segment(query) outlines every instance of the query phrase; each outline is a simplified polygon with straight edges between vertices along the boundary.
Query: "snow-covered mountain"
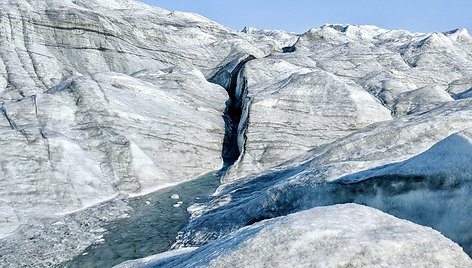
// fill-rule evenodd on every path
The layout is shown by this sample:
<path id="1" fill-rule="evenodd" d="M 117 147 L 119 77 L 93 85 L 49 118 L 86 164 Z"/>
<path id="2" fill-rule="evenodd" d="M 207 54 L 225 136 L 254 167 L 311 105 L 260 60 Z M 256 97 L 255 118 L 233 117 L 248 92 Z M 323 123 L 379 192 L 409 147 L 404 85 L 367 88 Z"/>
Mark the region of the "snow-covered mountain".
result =
<path id="1" fill-rule="evenodd" d="M 416 262 L 418 266 L 471 267 L 471 259 L 461 251 L 472 254 L 472 203 L 468 200 L 471 193 L 472 119 L 472 38 L 465 28 L 443 33 L 412 33 L 402 30 L 387 30 L 365 25 L 326 25 L 298 34 L 275 30 L 259 30 L 248 27 L 241 32 L 234 31 L 196 14 L 168 11 L 129 0 L 0 0 L 0 267 L 80 267 L 100 245 L 106 248 L 118 226 L 130 226 L 137 216 L 145 222 L 153 206 L 168 206 L 161 201 L 169 191 L 182 191 L 192 198 L 159 210 L 163 218 L 173 219 L 174 211 L 193 214 L 189 222 L 183 217 L 170 224 L 176 228 L 183 227 L 179 234 L 168 231 L 178 250 L 149 258 L 155 266 L 194 265 L 225 267 L 230 263 L 247 267 L 248 254 L 254 250 L 258 264 L 284 265 L 277 258 L 289 259 L 290 263 L 303 265 L 298 260 L 329 265 L 361 267 L 381 265 L 400 267 Z M 102 262 L 111 267 L 119 261 L 143 257 L 163 250 L 139 251 L 140 239 L 133 253 L 112 253 L 102 257 Z M 206 191 L 208 186 L 214 194 L 208 199 L 197 196 L 197 190 Z M 124 267 L 145 265 L 144 261 L 123 263 Z M 222 181 L 218 189 L 214 189 L 208 178 Z M 136 237 L 152 231 L 144 228 L 132 235 Z M 343 254 L 346 245 L 360 251 Z M 336 205 L 354 202 L 384 211 L 356 205 Z M 273 246 L 269 254 L 256 250 Z M 344 255 L 340 259 L 321 248 Z M 181 186 L 190 181 L 195 187 Z"/>

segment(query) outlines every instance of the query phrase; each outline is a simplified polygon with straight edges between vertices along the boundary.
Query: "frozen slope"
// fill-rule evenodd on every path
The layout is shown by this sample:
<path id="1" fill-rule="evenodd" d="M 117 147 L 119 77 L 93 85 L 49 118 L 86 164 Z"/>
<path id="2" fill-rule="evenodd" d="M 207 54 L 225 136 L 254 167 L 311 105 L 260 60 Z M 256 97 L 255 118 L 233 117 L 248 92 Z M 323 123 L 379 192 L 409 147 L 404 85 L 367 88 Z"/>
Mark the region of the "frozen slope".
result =
<path id="1" fill-rule="evenodd" d="M 84 0 L 71 1 L 45 0 L 33 1 L 11 0 L 1 0 L 0 5 L 3 14 L 0 18 L 1 32 L 0 59 L 0 99 L 16 99 L 43 91 L 58 84 L 68 75 L 110 71 L 129 74 L 145 69 L 160 69 L 177 66 L 187 68 L 197 68 L 208 78 L 229 62 L 250 54 L 259 57 L 268 54 L 275 47 L 275 43 L 269 39 L 254 38 L 228 29 L 196 14 L 171 12 L 129 0 L 88 1 Z"/>
<path id="2" fill-rule="evenodd" d="M 206 81 L 225 65 L 251 55 L 262 57 L 277 48 L 275 42 L 264 36 L 254 37 L 228 29 L 196 14 L 171 12 L 129 0 L 89 1 L 72 1 L 42 0 L 36 1 L 0 0 L 0 143 L 2 151 L 0 155 L 0 210 L 8 216 L 0 221 L 0 237 L 7 234 L 20 224 L 35 216 L 44 217 L 72 211 L 96 204 L 120 194 L 140 194 L 196 177 L 206 172 L 220 168 L 223 164 L 221 153 L 225 130 L 223 115 L 227 95 L 224 89 Z"/>
<path id="3" fill-rule="evenodd" d="M 228 69 L 247 57 L 262 57 L 279 48 L 275 40 L 265 36 L 252 36 L 231 30 L 196 14 L 173 12 L 129 0 L 85 1 L 40 0 L 36 1 L 0 0 L 0 174 L 0 265 L 47 267 L 66 260 L 91 244 L 96 236 L 93 229 L 79 227 L 106 211 L 97 224 L 102 231 L 104 225 L 123 216 L 122 207 L 111 207 L 130 195 L 142 194 L 192 179 L 223 166 L 222 150 L 225 131 L 223 116 L 228 96 L 224 88 L 207 81 L 224 67 Z M 76 247 L 68 246 L 67 232 L 81 229 L 83 237 Z M 78 222 L 64 220 L 69 212 L 76 212 Z M 62 249 L 46 254 L 38 254 L 52 245 Z M 66 223 L 51 226 L 51 222 Z M 222 77 L 228 79 L 229 74 L 225 73 Z M 99 203 L 116 198 L 109 203 Z"/>
<path id="4" fill-rule="evenodd" d="M 0 141 L 3 152 L 0 158 L 3 167 L 0 171 L 0 184 L 0 194 L 7 202 L 2 204 L 2 210 L 14 210 L 19 224 L 31 217 L 40 217 L 73 211 L 103 201 L 121 193 L 144 193 L 189 179 L 211 170 L 220 168 L 222 164 L 221 151 L 224 130 L 223 113 L 226 94 L 223 88 L 207 82 L 199 71 L 191 70 L 168 69 L 161 72 L 142 73 L 134 77 L 116 73 L 95 73 L 90 78 L 84 77 L 72 78 L 59 86 L 20 101 L 2 105 L 3 115 L 0 119 L 2 137 Z"/>
<path id="5" fill-rule="evenodd" d="M 240 123 L 240 132 L 244 134 L 244 140 L 239 139 L 239 147 L 243 154 L 239 162 L 232 168 L 232 172 L 226 178 L 227 182 L 244 174 L 260 172 L 322 144 L 328 143 L 373 123 L 392 119 L 390 111 L 364 89 L 352 82 L 343 79 L 315 67 L 311 68 L 302 67 L 280 59 L 276 55 L 262 59 L 256 59 L 249 62 L 239 72 L 237 94 L 243 103 L 243 112 L 249 113 Z M 309 58 L 300 58 L 301 62 Z"/>
<path id="6" fill-rule="evenodd" d="M 240 230 L 222 239 L 190 251 L 183 249 L 170 254 L 158 255 L 141 260 L 126 262 L 114 268 L 151 267 L 468 267 L 472 266 L 472 260 L 456 245 L 436 231 L 386 214 L 374 209 L 353 204 L 345 204 L 311 209 L 286 216 L 260 222 Z"/>
<path id="7" fill-rule="evenodd" d="M 215 239 L 249 224 L 265 219 L 279 216 L 317 206 L 351 202 L 356 202 L 379 208 L 387 212 L 439 230 L 448 237 L 461 244 L 467 251 L 471 252 L 470 228 L 470 203 L 467 198 L 471 194 L 470 179 L 471 169 L 470 164 L 471 158 L 470 131 L 460 131 L 472 127 L 470 100 L 444 105 L 428 112 L 376 124 L 327 145 L 318 147 L 303 157 L 297 158 L 261 175 L 247 177 L 238 181 L 221 186 L 212 201 L 195 209 L 193 218 L 180 237 L 182 245 L 198 245 Z"/>

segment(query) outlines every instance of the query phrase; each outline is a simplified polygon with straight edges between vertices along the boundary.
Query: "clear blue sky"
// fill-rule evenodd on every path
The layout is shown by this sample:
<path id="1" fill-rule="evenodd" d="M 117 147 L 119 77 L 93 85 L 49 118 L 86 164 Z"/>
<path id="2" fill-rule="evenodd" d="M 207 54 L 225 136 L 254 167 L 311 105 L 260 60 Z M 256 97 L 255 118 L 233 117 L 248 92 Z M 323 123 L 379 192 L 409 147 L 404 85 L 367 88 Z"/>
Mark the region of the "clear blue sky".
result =
<path id="1" fill-rule="evenodd" d="M 386 29 L 406 29 L 412 31 L 426 32 L 445 31 L 461 27 L 468 28 L 470 33 L 472 29 L 472 0 L 451 0 L 447 1 L 431 0 L 299 0 L 290 1 L 286 0 L 239 0 L 235 1 L 227 0 L 139 0 L 141 1 L 173 11 L 185 11 L 198 13 L 230 28 L 240 31 L 245 25 L 263 29 L 282 29 L 299 33 L 303 33 L 310 28 L 318 27 L 325 23 L 373 24 Z"/>

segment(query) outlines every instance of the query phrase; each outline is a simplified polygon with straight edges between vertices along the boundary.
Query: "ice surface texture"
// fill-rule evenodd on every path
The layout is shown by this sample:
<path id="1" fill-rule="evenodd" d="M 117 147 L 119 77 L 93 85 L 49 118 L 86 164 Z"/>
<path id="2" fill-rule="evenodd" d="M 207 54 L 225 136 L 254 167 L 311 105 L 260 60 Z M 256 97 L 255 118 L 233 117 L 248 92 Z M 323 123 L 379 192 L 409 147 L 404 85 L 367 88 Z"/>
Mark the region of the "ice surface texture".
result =
<path id="1" fill-rule="evenodd" d="M 263 221 L 240 230 L 222 239 L 193 250 L 186 249 L 135 261 L 130 261 L 114 267 L 117 268 L 150 267 L 413 267 L 468 267 L 472 265 L 470 258 L 456 245 L 436 231 L 383 213 L 375 209 L 353 204 L 345 204 L 312 209 L 282 217 Z"/>
<path id="2" fill-rule="evenodd" d="M 86 248 L 101 235 L 83 227 L 83 237 L 74 249 L 60 239 L 70 230 L 77 230 L 88 224 L 88 218 L 102 231 L 104 224 L 132 212 L 124 200 L 130 195 L 140 195 L 194 178 L 204 173 L 222 168 L 225 156 L 237 160 L 222 180 L 223 184 L 208 203 L 193 207 L 192 220 L 179 236 L 179 245 L 199 246 L 257 222 L 322 205 L 351 202 L 361 203 L 439 230 L 470 252 L 470 206 L 467 197 L 470 193 L 470 132 L 465 129 L 472 128 L 471 94 L 472 82 L 472 38 L 464 28 L 442 33 L 412 33 L 401 30 L 386 30 L 373 26 L 325 25 L 298 35 L 281 31 L 246 28 L 243 32 L 236 32 L 196 14 L 169 11 L 128 0 L 40 0 L 36 1 L 0 0 L 0 253 L 0 266 L 50 266 L 66 261 Z M 51 243 L 58 247 L 49 254 L 33 254 L 49 248 Z"/>

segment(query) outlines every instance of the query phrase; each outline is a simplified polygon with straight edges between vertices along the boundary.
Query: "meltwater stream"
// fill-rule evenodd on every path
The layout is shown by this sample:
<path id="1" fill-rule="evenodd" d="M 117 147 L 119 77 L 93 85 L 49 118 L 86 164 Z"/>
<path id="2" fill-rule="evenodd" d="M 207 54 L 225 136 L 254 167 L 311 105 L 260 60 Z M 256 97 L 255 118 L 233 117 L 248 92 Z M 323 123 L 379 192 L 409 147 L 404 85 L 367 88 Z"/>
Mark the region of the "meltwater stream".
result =
<path id="1" fill-rule="evenodd" d="M 241 151 L 238 141 L 245 127 L 240 125 L 243 116 L 243 112 L 246 96 L 244 85 L 239 85 L 238 77 L 243 65 L 256 57 L 249 56 L 238 62 L 232 70 L 221 69 L 210 81 L 221 85 L 227 90 L 229 98 L 223 116 L 225 123 L 224 141 L 222 150 L 223 166 L 221 170 L 210 172 L 196 179 L 143 196 L 138 197 L 128 200 L 129 204 L 134 210 L 127 218 L 117 220 L 104 227 L 107 231 L 103 238 L 103 243 L 91 245 L 73 260 L 64 263 L 59 267 L 110 267 L 128 260 L 142 258 L 169 250 L 176 241 L 177 233 L 188 223 L 190 216 L 186 209 L 195 203 L 203 203 L 207 201 L 219 185 L 222 177 L 225 173 L 239 158 Z M 237 86 L 242 86 L 241 95 L 236 97 Z M 170 197 L 175 194 L 179 196 L 179 201 Z M 179 206 L 174 206 L 178 201 L 184 202 Z"/>
<path id="2" fill-rule="evenodd" d="M 169 250 L 174 242 L 178 232 L 188 221 L 190 216 L 186 209 L 191 205 L 197 202 L 205 202 L 219 185 L 220 179 L 225 171 L 214 171 L 201 176 L 196 179 L 143 196 L 137 197 L 129 200 L 129 204 L 133 209 L 128 218 L 117 220 L 105 227 L 104 243 L 91 245 L 79 256 L 68 262 L 64 263 L 59 267 L 111 267 L 124 261 L 148 256 Z M 176 200 L 169 198 L 174 194 L 179 195 L 180 199 Z M 180 207 L 173 207 L 179 201 L 183 202 Z"/>

